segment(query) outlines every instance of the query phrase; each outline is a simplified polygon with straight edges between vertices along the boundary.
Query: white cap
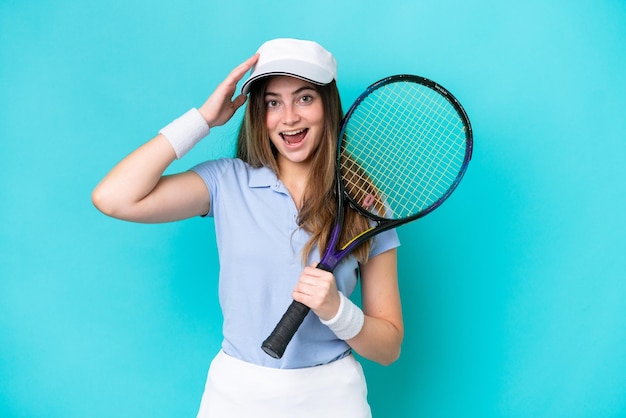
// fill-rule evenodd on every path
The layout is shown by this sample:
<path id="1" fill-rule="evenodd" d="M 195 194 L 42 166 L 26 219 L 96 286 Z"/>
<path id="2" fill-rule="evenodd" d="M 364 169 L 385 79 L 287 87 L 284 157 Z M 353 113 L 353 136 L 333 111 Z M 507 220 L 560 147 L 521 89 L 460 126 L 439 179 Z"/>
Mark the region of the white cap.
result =
<path id="1" fill-rule="evenodd" d="M 316 42 L 304 40 L 285 38 L 280 38 L 265 42 L 257 51 L 260 55 L 258 61 L 252 69 L 249 77 L 242 86 L 242 94 L 248 94 L 252 82 L 263 77 L 275 75 L 286 75 L 296 77 L 320 85 L 329 84 L 337 75 L 337 64 L 332 54 Z"/>

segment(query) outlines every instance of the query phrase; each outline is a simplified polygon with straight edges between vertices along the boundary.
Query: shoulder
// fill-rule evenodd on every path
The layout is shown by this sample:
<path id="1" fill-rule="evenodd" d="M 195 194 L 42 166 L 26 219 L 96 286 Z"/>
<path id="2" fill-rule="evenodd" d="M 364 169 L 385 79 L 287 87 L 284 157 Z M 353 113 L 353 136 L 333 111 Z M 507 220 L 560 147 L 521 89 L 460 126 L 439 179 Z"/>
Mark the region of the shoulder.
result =
<path id="1" fill-rule="evenodd" d="M 220 158 L 222 159 L 211 160 L 200 163 L 190 169 L 203 177 L 213 176 L 222 174 L 227 171 L 245 171 L 248 165 L 239 159 L 233 158 Z"/>
<path id="2" fill-rule="evenodd" d="M 254 167 L 238 158 L 220 158 L 222 159 L 210 160 L 197 164 L 190 169 L 203 177 L 212 177 L 224 175 L 229 173 L 238 176 L 244 176 L 252 178 L 259 177 L 265 178 L 274 176 L 273 172 L 268 167 Z"/>
<path id="3" fill-rule="evenodd" d="M 194 172 L 200 176 L 209 190 L 212 198 L 222 190 L 234 191 L 235 190 L 244 190 L 269 187 L 277 183 L 277 178 L 274 172 L 270 169 L 266 167 L 254 167 L 245 162 L 240 159 L 234 158 L 224 158 L 204 162 L 192 167 L 190 171 Z"/>
<path id="4" fill-rule="evenodd" d="M 251 168 L 248 164 L 239 159 L 233 158 L 220 158 L 222 159 L 211 160 L 200 163 L 192 167 L 190 171 L 194 172 L 199 175 L 210 189 L 215 187 L 224 182 L 229 182 L 237 179 L 248 178 L 248 172 Z"/>
<path id="5" fill-rule="evenodd" d="M 370 251 L 369 258 L 374 257 L 391 249 L 399 247 L 400 243 L 398 235 L 396 229 L 392 229 L 380 233 L 374 236 L 372 240 L 372 245 Z"/>

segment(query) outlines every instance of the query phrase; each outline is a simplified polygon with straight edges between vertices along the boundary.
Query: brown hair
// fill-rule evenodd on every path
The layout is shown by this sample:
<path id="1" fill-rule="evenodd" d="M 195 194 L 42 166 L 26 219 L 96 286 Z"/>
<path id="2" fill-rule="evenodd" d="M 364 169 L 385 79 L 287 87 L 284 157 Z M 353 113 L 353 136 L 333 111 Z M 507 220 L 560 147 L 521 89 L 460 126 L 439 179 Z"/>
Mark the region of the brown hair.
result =
<path id="1" fill-rule="evenodd" d="M 334 79 L 330 84 L 314 87 L 322 99 L 324 115 L 323 138 L 313 156 L 309 177 L 298 219 L 299 226 L 312 235 L 303 249 L 302 259 L 305 263 L 311 251 L 317 245 L 322 255 L 326 247 L 336 214 L 336 164 L 338 135 L 343 115 L 339 93 Z M 277 151 L 269 139 L 266 124 L 266 107 L 264 95 L 270 76 L 257 81 L 251 86 L 249 100 L 239 132 L 237 144 L 237 157 L 254 167 L 268 166 L 278 177 L 279 171 L 276 155 Z M 340 242 L 344 244 L 352 238 L 369 227 L 367 220 L 349 207 L 346 207 L 342 234 Z M 353 252 L 359 262 L 366 263 L 371 244 L 367 241 Z"/>

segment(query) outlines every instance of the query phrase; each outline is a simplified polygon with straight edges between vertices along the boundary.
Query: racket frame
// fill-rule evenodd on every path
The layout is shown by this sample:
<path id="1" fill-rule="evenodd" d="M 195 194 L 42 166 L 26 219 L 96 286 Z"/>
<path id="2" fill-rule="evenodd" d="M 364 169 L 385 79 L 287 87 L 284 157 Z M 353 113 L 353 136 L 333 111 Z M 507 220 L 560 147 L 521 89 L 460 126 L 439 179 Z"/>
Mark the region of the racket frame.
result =
<path id="1" fill-rule="evenodd" d="M 453 192 L 459 184 L 465 173 L 473 152 L 473 131 L 467 114 L 460 102 L 445 88 L 439 84 L 427 78 L 409 74 L 399 74 L 386 77 L 370 85 L 354 102 L 344 117 L 339 135 L 336 164 L 337 175 L 337 194 L 338 198 L 337 209 L 338 218 L 333 228 L 327 248 L 320 262 L 324 266 L 331 271 L 336 267 L 341 260 L 365 241 L 382 232 L 399 226 L 425 216 L 440 206 Z M 364 99 L 368 97 L 371 93 L 388 84 L 402 81 L 417 83 L 431 88 L 446 98 L 456 111 L 464 124 L 466 136 L 466 149 L 463 161 L 457 176 L 448 189 L 441 197 L 414 215 L 400 219 L 389 219 L 378 215 L 367 210 L 345 192 L 345 186 L 342 177 L 340 162 L 346 129 L 350 118 Z M 347 243 L 340 247 L 338 245 L 343 226 L 344 210 L 345 202 L 362 215 L 375 222 L 373 226 L 353 238 Z"/>

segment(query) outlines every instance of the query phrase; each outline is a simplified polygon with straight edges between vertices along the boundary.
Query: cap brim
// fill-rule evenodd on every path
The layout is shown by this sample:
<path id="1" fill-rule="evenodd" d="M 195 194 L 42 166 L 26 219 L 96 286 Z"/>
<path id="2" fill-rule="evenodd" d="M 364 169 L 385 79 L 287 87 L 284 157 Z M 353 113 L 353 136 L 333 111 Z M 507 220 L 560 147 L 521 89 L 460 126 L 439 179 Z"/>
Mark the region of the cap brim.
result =
<path id="1" fill-rule="evenodd" d="M 301 61 L 285 60 L 273 61 L 264 65 L 255 67 L 250 76 L 244 83 L 242 87 L 242 94 L 247 95 L 253 82 L 259 79 L 270 76 L 279 76 L 279 75 L 295 77 L 315 84 L 322 85 L 329 84 L 334 78 L 333 74 L 321 67 L 310 63 L 304 63 Z"/>

